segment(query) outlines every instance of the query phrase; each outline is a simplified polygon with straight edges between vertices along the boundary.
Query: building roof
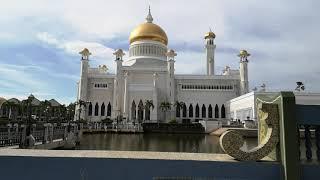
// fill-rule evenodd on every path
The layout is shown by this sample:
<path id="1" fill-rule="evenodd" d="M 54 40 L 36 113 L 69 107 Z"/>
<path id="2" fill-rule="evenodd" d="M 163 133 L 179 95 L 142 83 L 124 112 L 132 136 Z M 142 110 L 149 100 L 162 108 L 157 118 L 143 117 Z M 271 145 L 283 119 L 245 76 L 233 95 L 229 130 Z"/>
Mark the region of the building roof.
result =
<path id="1" fill-rule="evenodd" d="M 57 107 L 61 105 L 61 104 L 54 99 L 52 99 L 48 101 L 50 102 L 52 107 Z"/>
<path id="2" fill-rule="evenodd" d="M 11 98 L 11 99 L 6 100 L 9 102 L 11 102 L 16 104 L 20 104 L 20 101 L 19 100 L 15 98 Z"/>
<path id="3" fill-rule="evenodd" d="M 39 99 L 38 101 L 38 99 L 34 97 L 34 98 L 31 103 L 33 106 L 39 106 L 41 103 Z"/>

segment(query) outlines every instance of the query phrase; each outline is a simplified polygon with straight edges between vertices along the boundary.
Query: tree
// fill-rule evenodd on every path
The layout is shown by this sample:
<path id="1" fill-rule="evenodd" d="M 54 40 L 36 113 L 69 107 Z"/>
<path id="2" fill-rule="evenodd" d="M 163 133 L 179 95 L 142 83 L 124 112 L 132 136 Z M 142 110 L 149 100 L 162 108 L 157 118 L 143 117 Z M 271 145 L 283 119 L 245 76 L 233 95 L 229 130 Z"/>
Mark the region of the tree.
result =
<path id="1" fill-rule="evenodd" d="M 47 121 L 48 123 L 48 118 L 50 117 L 48 117 L 51 107 L 51 103 L 49 101 L 45 100 L 45 101 L 40 102 L 40 109 L 41 113 L 40 118 L 43 114 L 45 118 L 46 123 Z"/>
<path id="2" fill-rule="evenodd" d="M 166 112 L 171 109 L 171 105 L 173 105 L 169 102 L 166 101 L 162 102 L 161 101 L 159 108 L 163 111 L 165 116 L 165 121 L 166 119 Z"/>
<path id="3" fill-rule="evenodd" d="M 146 100 L 145 103 L 145 107 L 152 107 L 150 108 L 154 109 L 154 105 L 152 100 Z"/>
<path id="4" fill-rule="evenodd" d="M 180 112 L 181 108 L 182 109 L 185 104 L 185 103 L 181 101 L 179 102 L 180 101 L 175 101 L 174 105 L 176 108 L 177 109 L 179 109 L 179 114 Z M 176 110 L 176 111 L 177 111 L 178 110 Z"/>
<path id="5" fill-rule="evenodd" d="M 7 107 L 9 110 L 8 115 L 8 119 L 11 120 L 12 118 L 12 114 L 16 114 L 14 113 L 16 112 L 13 113 L 13 109 L 17 110 L 16 109 L 17 106 L 18 108 L 18 106 L 15 102 L 5 101 L 7 102 L 3 103 L 3 106 Z M 16 117 L 15 115 L 13 116 Z"/>
<path id="6" fill-rule="evenodd" d="M 147 120 L 150 120 L 150 109 L 151 107 L 153 111 L 154 107 L 154 105 L 152 100 L 146 100 L 145 103 L 144 109 L 146 110 L 145 113 L 146 118 L 145 116 L 146 121 Z"/>
<path id="7" fill-rule="evenodd" d="M 66 107 L 67 113 L 67 119 L 69 122 L 72 118 L 73 116 L 74 118 L 75 110 L 75 103 L 71 103 Z"/>
<path id="8" fill-rule="evenodd" d="M 62 121 L 66 119 L 66 110 L 67 112 L 65 104 L 61 105 L 59 105 L 59 117 L 60 121 Z"/>

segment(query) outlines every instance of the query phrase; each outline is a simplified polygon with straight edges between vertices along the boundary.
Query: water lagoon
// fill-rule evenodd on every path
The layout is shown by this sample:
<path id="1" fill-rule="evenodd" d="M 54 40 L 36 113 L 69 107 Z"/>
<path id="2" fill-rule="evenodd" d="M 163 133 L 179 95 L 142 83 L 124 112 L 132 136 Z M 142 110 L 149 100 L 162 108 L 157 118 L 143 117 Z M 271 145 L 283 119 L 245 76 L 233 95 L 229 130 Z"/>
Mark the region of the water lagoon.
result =
<path id="1" fill-rule="evenodd" d="M 133 134 L 114 134 L 109 133 L 105 134 L 84 134 L 81 139 L 80 146 L 77 146 L 76 149 L 81 150 L 106 150 L 129 151 L 145 151 L 168 152 L 181 152 L 204 153 L 224 153 L 220 147 L 219 142 L 219 137 L 214 136 L 210 135 L 198 134 L 165 134 L 155 133 Z M 245 140 L 244 149 L 251 149 L 257 145 L 257 138 L 249 138 Z"/>

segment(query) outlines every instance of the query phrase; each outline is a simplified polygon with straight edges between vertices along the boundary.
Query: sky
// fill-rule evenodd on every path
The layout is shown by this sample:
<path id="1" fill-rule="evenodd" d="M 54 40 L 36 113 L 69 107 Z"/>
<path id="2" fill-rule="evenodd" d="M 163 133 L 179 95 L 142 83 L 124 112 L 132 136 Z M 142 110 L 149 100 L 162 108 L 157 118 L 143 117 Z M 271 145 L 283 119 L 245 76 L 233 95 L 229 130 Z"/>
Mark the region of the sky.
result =
<path id="1" fill-rule="evenodd" d="M 129 44 L 128 39 L 131 31 L 138 25 L 144 22 L 150 4 L 154 23 L 158 24 L 166 31 L 169 41 L 168 47 L 177 51 L 175 70 L 177 74 L 206 74 L 205 67 L 204 35 L 211 28 L 215 33 L 216 52 L 215 56 L 216 74 L 220 74 L 227 64 L 233 69 L 239 69 L 239 59 L 237 55 L 240 49 L 246 49 L 251 55 L 249 59 L 249 79 L 250 89 L 265 83 L 269 91 L 294 90 L 296 86 L 296 81 L 303 81 L 308 92 L 320 92 L 320 52 L 318 48 L 320 27 L 320 13 L 318 9 L 320 5 L 320 1 L 314 0 L 297 1 L 287 0 L 270 0 L 266 1 L 248 0 L 199 0 L 195 1 L 175 0 L 92 0 L 88 1 L 76 0 L 30 0 L 26 1 L 14 0 L 1 2 L 0 11 L 0 97 L 24 99 L 31 93 L 41 100 L 54 98 L 60 102 L 67 104 L 76 100 L 76 83 L 79 79 L 80 71 L 80 56 L 78 52 L 87 47 L 92 53 L 90 62 L 91 68 L 105 63 L 112 74 L 115 67 L 113 53 L 115 49 L 121 48 L 128 52 Z"/>

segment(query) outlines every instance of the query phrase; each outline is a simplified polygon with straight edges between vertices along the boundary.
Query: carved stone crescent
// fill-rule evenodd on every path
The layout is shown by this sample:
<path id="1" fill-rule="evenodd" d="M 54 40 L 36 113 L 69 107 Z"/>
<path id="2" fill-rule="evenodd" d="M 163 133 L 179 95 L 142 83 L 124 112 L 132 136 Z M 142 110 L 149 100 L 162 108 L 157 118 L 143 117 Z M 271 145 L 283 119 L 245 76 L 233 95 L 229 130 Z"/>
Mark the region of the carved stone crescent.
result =
<path id="1" fill-rule="evenodd" d="M 277 104 L 262 104 L 261 111 L 262 111 L 259 115 L 260 120 L 265 120 L 267 126 L 267 132 L 265 137 L 258 146 L 250 150 L 246 151 L 242 150 L 241 148 L 244 142 L 242 136 L 246 134 L 246 131 L 235 130 L 231 130 L 226 132 L 221 135 L 220 140 L 220 145 L 224 152 L 238 160 L 245 161 L 255 161 L 260 160 L 269 154 L 275 148 L 279 141 L 279 113 Z"/>

